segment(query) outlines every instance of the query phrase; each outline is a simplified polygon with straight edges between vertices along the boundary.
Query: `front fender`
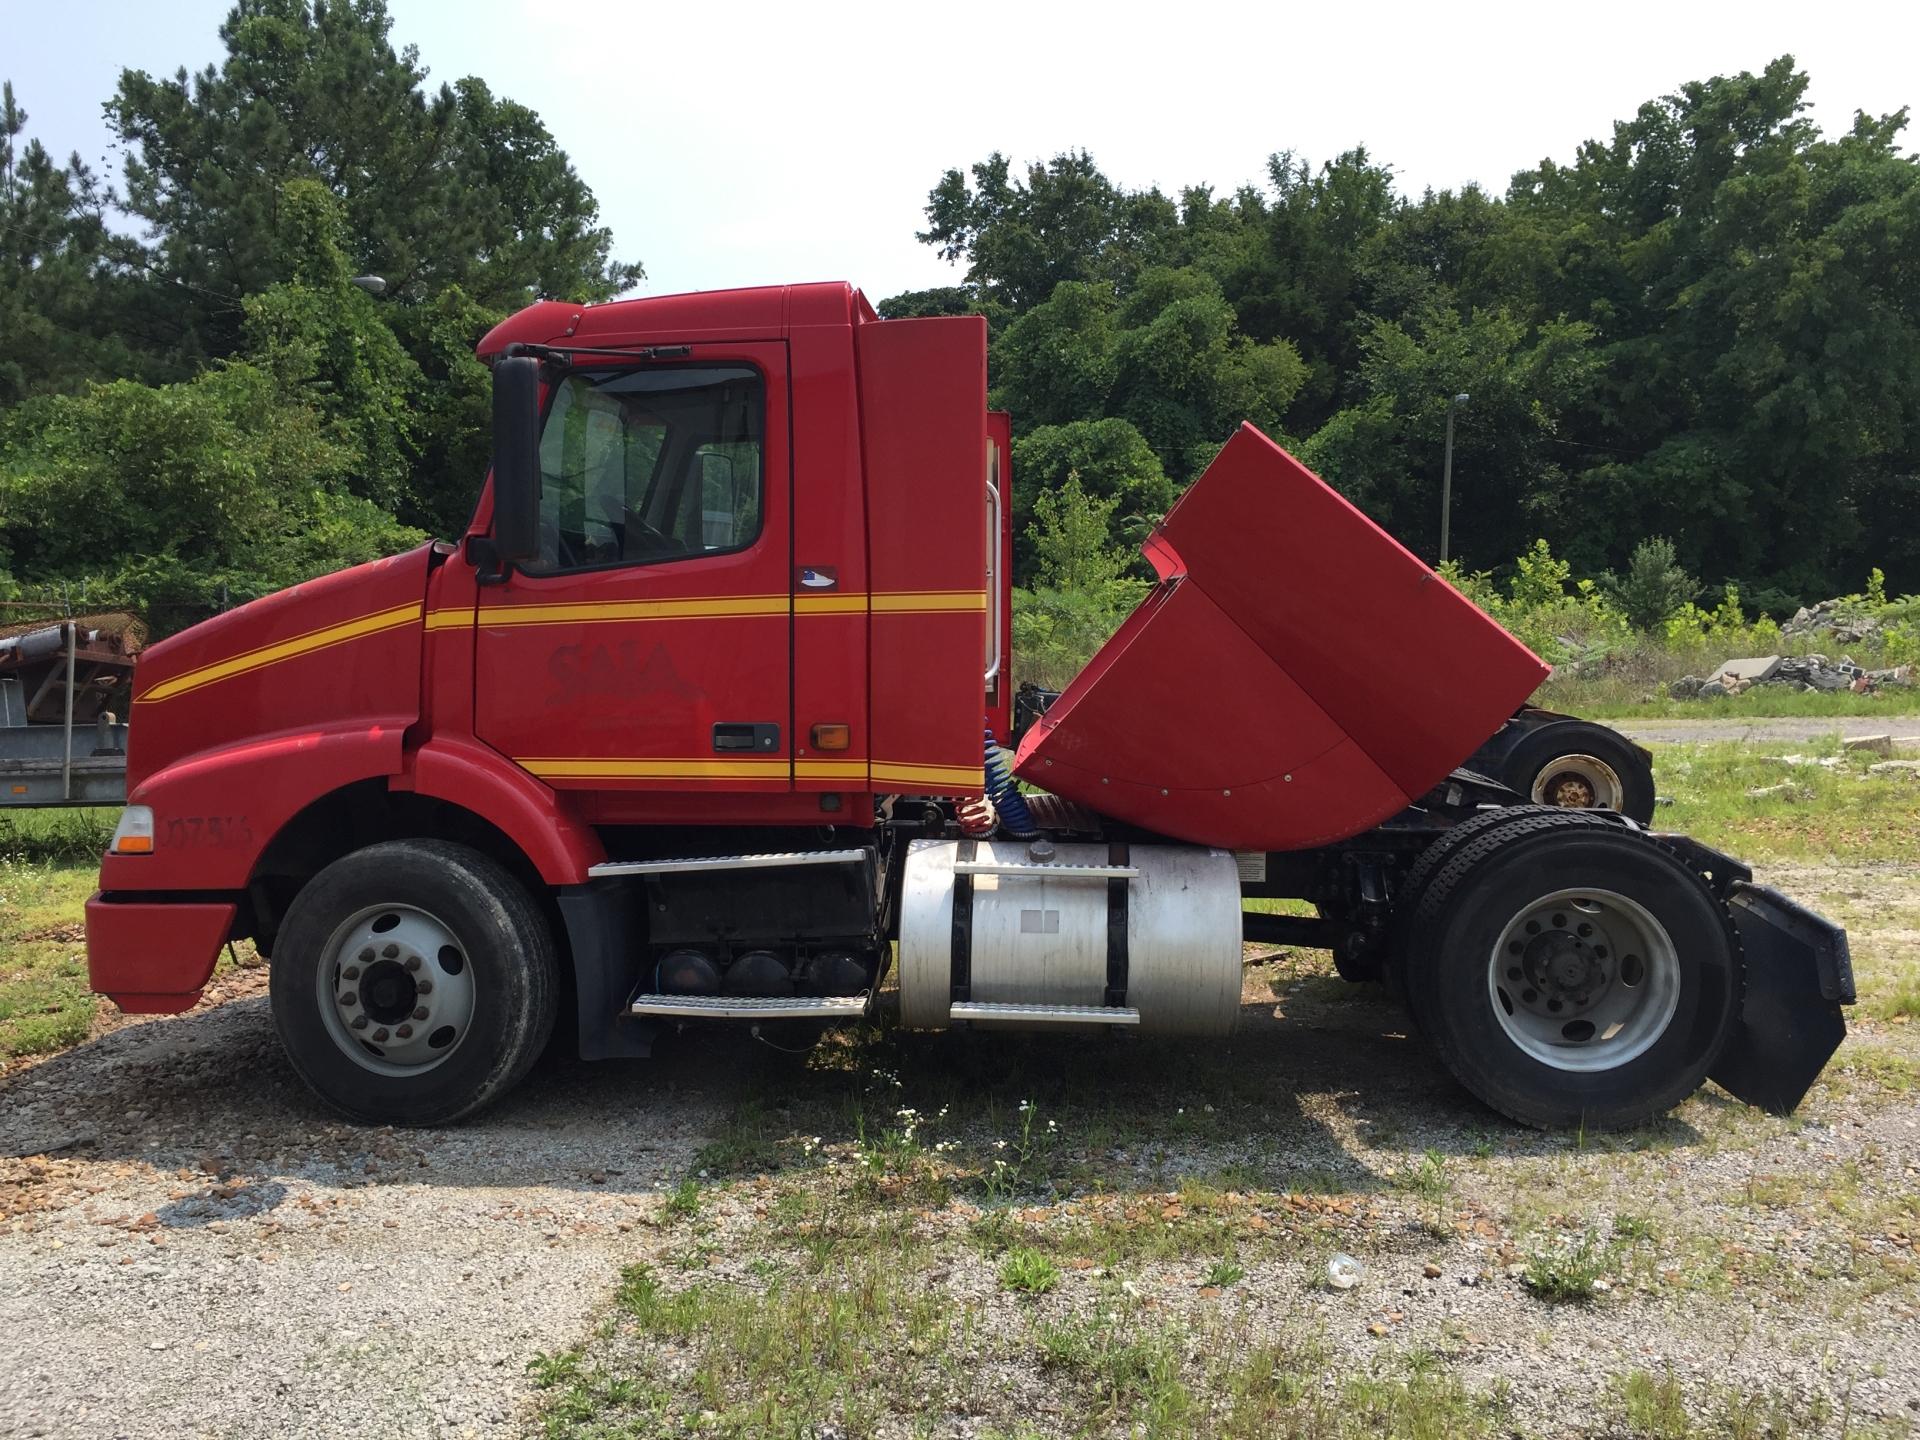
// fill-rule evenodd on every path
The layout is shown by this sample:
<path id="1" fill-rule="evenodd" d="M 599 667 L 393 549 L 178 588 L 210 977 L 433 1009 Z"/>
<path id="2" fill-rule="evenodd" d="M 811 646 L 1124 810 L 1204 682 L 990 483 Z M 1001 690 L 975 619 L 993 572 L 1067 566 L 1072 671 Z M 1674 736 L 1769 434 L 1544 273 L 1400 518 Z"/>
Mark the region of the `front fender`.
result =
<path id="1" fill-rule="evenodd" d="M 547 884 L 556 886 L 585 884 L 590 867 L 607 858 L 598 834 L 563 807 L 556 792 L 488 747 L 459 739 L 435 737 L 414 752 L 408 777 L 394 786 L 448 802 L 474 813 L 504 833 L 524 853 Z"/>
<path id="2" fill-rule="evenodd" d="M 129 798 L 131 804 L 149 806 L 154 812 L 155 840 L 151 854 L 104 857 L 99 887 L 109 894 L 137 891 L 240 891 L 245 887 L 263 850 L 293 817 L 325 795 L 359 781 L 398 774 L 403 768 L 403 736 L 411 716 L 393 716 L 322 728 L 282 732 L 202 751 L 144 778 Z"/>

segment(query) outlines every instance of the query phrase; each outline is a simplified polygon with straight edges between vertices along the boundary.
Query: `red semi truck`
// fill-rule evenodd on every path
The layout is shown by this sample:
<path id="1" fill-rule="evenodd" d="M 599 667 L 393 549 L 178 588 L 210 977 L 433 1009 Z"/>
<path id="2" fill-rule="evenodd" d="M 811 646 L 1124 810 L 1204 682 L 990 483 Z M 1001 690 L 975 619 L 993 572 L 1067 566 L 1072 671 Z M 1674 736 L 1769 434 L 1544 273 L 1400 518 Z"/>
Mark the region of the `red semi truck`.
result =
<path id="1" fill-rule="evenodd" d="M 527 308 L 481 342 L 494 382 L 494 465 L 466 535 L 267 596 L 149 648 L 135 676 L 126 807 L 87 910 L 91 983 L 130 1012 L 176 1012 L 194 1005 L 224 944 L 248 936 L 270 960 L 272 1014 L 295 1068 L 328 1103 L 369 1122 L 443 1123 L 471 1113 L 523 1076 L 567 1007 L 585 1057 L 645 1056 L 663 1033 L 704 1024 L 822 1027 L 890 1006 L 904 1025 L 1134 1031 L 1200 1040 L 1226 1033 L 1240 1009 L 1243 937 L 1327 947 L 1349 977 L 1389 979 L 1431 1046 L 1471 1092 L 1511 1117 L 1538 1125 L 1635 1123 L 1674 1105 L 1710 1076 L 1752 1103 L 1792 1109 L 1841 1040 L 1852 983 L 1843 931 L 1762 886 L 1734 859 L 1613 812 L 1542 807 L 1462 765 L 1546 674 L 1538 659 L 1271 441 L 1243 427 L 1145 545 L 1159 583 L 1020 742 L 1010 770 L 993 742 L 1011 723 L 1007 416 L 987 410 L 985 321 L 972 317 L 881 321 L 856 289 L 830 284 Z M 1245 897 L 1304 898 L 1313 917 L 1243 914 Z"/>

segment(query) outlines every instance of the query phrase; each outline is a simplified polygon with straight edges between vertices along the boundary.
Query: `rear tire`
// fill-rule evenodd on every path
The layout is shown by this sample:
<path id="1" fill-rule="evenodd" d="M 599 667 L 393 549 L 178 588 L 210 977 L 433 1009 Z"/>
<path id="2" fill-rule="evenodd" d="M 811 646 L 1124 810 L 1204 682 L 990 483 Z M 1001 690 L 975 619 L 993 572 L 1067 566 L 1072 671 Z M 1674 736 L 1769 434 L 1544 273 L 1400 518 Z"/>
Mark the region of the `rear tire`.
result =
<path id="1" fill-rule="evenodd" d="M 300 891 L 286 915 L 271 964 L 270 991 L 275 1024 L 293 1067 L 322 1100 L 358 1121 L 411 1126 L 440 1125 L 469 1116 L 516 1084 L 538 1056 L 554 1026 L 559 967 L 549 926 L 529 894 L 503 866 L 467 847 L 435 839 L 375 843 L 327 866 Z"/>
<path id="2" fill-rule="evenodd" d="M 1431 877 L 1409 923 L 1404 963 L 1407 998 L 1421 1034 L 1460 1083 L 1497 1111 L 1537 1127 L 1627 1128 L 1664 1113 L 1697 1089 L 1735 1031 L 1741 1008 L 1743 964 L 1729 916 L 1698 875 L 1650 837 L 1596 816 L 1534 811 L 1494 825 L 1457 847 Z"/>

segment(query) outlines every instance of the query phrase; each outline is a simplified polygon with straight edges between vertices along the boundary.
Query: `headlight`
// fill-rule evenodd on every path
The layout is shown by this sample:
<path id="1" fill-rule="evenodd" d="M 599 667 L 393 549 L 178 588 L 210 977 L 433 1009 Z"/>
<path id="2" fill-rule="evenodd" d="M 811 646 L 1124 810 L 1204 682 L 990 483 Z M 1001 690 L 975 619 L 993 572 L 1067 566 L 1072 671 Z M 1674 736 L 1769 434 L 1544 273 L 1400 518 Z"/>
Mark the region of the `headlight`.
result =
<path id="1" fill-rule="evenodd" d="M 128 806 L 123 810 L 108 848 L 109 855 L 151 854 L 154 849 L 154 817 L 150 806 Z"/>

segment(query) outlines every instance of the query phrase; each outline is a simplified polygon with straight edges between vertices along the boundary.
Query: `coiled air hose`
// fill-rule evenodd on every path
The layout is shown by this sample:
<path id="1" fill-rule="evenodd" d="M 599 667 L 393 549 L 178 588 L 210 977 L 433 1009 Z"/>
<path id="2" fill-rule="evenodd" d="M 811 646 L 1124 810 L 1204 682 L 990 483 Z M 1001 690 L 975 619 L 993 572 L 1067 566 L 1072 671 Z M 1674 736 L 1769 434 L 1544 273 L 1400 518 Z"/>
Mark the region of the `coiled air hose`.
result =
<path id="1" fill-rule="evenodd" d="M 1037 837 L 1040 833 L 1016 785 L 1006 767 L 1005 761 L 992 731 L 989 727 L 984 733 L 984 762 L 986 791 L 996 810 L 1001 830 L 1011 838 L 1024 840 Z"/>

